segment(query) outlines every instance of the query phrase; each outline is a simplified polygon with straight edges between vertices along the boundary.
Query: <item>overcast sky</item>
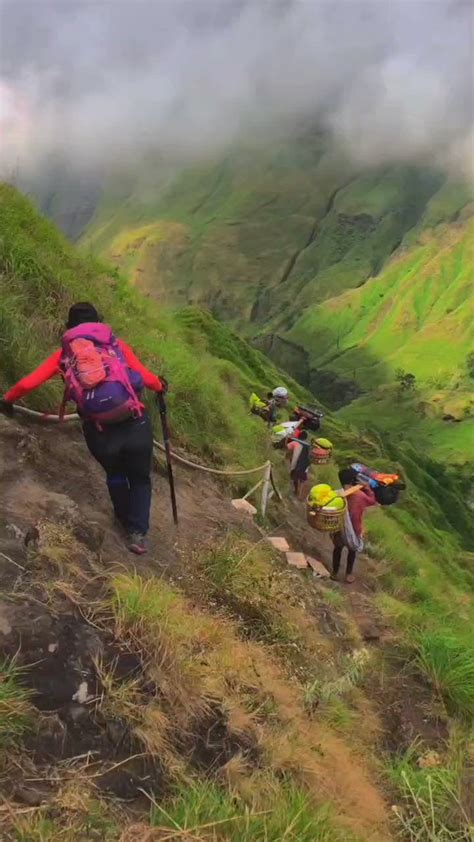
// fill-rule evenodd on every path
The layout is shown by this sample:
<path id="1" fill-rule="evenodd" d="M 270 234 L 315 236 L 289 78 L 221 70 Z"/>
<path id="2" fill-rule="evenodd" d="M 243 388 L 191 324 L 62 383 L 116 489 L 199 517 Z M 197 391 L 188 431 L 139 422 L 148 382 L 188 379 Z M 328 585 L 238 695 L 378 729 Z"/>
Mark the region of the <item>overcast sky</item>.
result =
<path id="1" fill-rule="evenodd" d="M 298 131 L 302 121 L 313 119 L 328 129 L 358 164 L 405 160 L 440 163 L 464 174 L 472 167 L 473 97 L 472 88 L 473 4 L 465 0 L 378 0 L 369 3 L 352 0 L 135 0 L 0 0 L 0 169 L 40 167 L 45 155 L 61 152 L 75 169 L 102 167 L 105 163 L 135 160 L 152 147 L 176 162 L 194 161 L 220 154 L 232 145 L 257 138 L 270 142 L 276 131 Z"/>

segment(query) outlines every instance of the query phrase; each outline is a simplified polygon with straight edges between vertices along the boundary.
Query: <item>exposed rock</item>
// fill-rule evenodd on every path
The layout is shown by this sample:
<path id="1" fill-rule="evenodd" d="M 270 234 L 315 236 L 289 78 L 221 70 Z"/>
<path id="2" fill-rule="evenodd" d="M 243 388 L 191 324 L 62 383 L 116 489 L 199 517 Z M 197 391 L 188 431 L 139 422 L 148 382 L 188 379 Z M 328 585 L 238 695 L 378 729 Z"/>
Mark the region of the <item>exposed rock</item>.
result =
<path id="1" fill-rule="evenodd" d="M 32 526 L 34 527 L 29 528 L 26 533 L 24 539 L 24 543 L 25 547 L 29 547 L 31 544 L 33 548 L 37 547 L 40 536 L 39 530 L 36 526 Z"/>
<path id="2" fill-rule="evenodd" d="M 18 785 L 14 791 L 14 798 L 19 801 L 29 806 L 34 807 L 39 806 L 50 798 L 50 793 L 37 787 L 29 787 Z"/>
<path id="3" fill-rule="evenodd" d="M 88 692 L 88 682 L 84 681 L 80 683 L 80 684 L 77 690 L 72 697 L 73 701 L 77 701 L 80 704 L 87 702 L 91 697 Z"/>
<path id="4" fill-rule="evenodd" d="M 96 523 L 81 523 L 76 524 L 73 528 L 72 533 L 76 539 L 86 547 L 93 552 L 97 552 L 101 549 L 104 539 L 104 530 Z"/>

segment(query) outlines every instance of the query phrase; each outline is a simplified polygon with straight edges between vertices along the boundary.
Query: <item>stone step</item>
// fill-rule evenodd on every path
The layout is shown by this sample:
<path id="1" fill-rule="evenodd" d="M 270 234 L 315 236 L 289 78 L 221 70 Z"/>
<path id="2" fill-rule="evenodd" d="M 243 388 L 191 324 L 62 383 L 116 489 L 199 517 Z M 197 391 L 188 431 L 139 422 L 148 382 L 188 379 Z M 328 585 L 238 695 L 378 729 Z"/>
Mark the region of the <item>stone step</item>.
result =
<path id="1" fill-rule="evenodd" d="M 284 537 L 276 536 L 271 537 L 267 535 L 267 541 L 276 549 L 282 552 L 286 552 L 290 549 L 289 545 L 287 541 Z"/>
<path id="2" fill-rule="evenodd" d="M 305 554 L 301 552 L 286 552 L 286 558 L 289 565 L 302 569 L 307 567 L 307 560 Z"/>
<path id="3" fill-rule="evenodd" d="M 253 517 L 257 513 L 257 509 L 250 503 L 248 501 L 241 498 L 235 498 L 237 499 L 232 499 L 231 503 L 234 508 L 242 513 L 247 514 Z"/>
<path id="4" fill-rule="evenodd" d="M 318 578 L 330 578 L 330 573 L 322 562 L 311 557 L 307 555 L 306 558 L 307 562 L 314 572 Z"/>

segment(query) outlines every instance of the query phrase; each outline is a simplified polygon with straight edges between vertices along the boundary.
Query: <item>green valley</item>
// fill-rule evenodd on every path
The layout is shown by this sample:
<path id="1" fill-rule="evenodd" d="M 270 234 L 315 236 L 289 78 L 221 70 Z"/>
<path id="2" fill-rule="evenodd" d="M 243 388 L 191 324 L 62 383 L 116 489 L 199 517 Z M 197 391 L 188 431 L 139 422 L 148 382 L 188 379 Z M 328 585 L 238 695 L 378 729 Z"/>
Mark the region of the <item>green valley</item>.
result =
<path id="1" fill-rule="evenodd" d="M 265 842 L 355 842 L 421 839 L 426 823 L 433 827 L 433 840 L 465 839 L 470 819 L 468 774 L 474 674 L 471 633 L 473 576 L 467 475 L 447 469 L 416 443 L 428 432 L 420 426 L 411 437 L 399 435 L 402 421 L 410 425 L 419 396 L 397 384 L 398 423 L 384 431 L 374 422 L 369 433 L 362 432 L 377 401 L 389 401 L 380 367 L 373 391 L 335 413 L 327 411 L 323 429 L 335 443 L 335 463 L 318 470 L 316 479 L 337 484 L 337 468 L 357 458 L 384 470 L 401 470 L 408 488 L 398 505 L 374 512 L 368 520 L 367 553 L 361 560 L 361 591 L 345 591 L 286 568 L 262 540 L 262 530 L 279 530 L 327 560 L 329 545 L 309 528 L 286 492 L 287 472 L 282 455 L 270 450 L 265 426 L 248 412 L 248 392 L 285 381 L 293 400 L 312 400 L 308 392 L 226 325 L 198 306 L 164 306 L 106 262 L 81 254 L 11 186 L 0 186 L 1 390 L 57 347 L 65 311 L 74 299 L 89 297 L 154 370 L 163 371 L 170 380 L 169 407 L 174 445 L 191 457 L 225 469 L 253 467 L 271 456 L 284 499 L 258 528 L 235 520 L 228 498 L 249 488 L 252 481 L 215 482 L 179 471 L 178 498 L 183 520 L 178 535 L 169 524 L 165 479 L 157 472 L 150 562 L 137 572 L 111 532 L 96 470 L 87 468 L 78 435 L 1 419 L 2 493 L 6 501 L 5 523 L 24 530 L 37 523 L 39 548 L 21 548 L 5 527 L 0 533 L 1 585 L 0 741 L 9 748 L 0 763 L 9 809 L 0 819 L 7 842 L 76 842 L 78 838 L 128 842 L 133 838 Z M 421 287 L 403 285 L 404 269 L 432 257 L 438 270 L 456 277 L 457 290 L 443 298 L 443 282 L 434 272 L 420 324 L 436 332 L 449 306 L 463 326 L 468 224 L 461 220 L 445 232 L 448 252 L 439 259 L 431 234 L 396 257 L 377 278 L 320 304 L 311 316 L 318 320 L 327 306 L 341 319 L 340 343 L 370 339 L 379 321 L 395 346 L 393 323 L 379 314 L 357 334 L 364 293 L 378 306 L 378 293 L 370 290 L 386 276 L 402 295 L 422 299 Z M 84 705 L 62 700 L 56 661 L 56 637 L 60 658 L 66 644 L 71 648 L 61 672 L 67 682 L 80 674 L 97 692 Z M 60 403 L 60 387 L 47 385 L 30 405 L 49 410 Z M 400 341 L 388 366 L 409 365 L 410 344 Z M 345 322 L 337 304 L 353 295 L 358 318 Z M 451 398 L 469 376 L 450 374 Z M 333 350 L 329 332 L 322 332 L 328 368 Z M 29 781 L 49 774 L 40 796 Z M 463 361 L 461 328 L 455 365 Z M 17 806 L 25 798 L 36 799 L 32 809 Z M 465 423 L 450 422 L 459 437 Z M 347 780 L 355 797 L 347 800 Z"/>
<path id="2" fill-rule="evenodd" d="M 474 842 L 474 130 L 472 100 L 472 7 L 467 0 L 139 0 L 0 0 L 0 224 L 0 842 Z"/>
<path id="3" fill-rule="evenodd" d="M 195 303 L 236 329 L 321 401 L 360 428 L 375 428 L 397 439 L 404 435 L 436 461 L 461 466 L 472 456 L 472 356 L 474 345 L 470 297 L 473 281 L 473 191 L 434 170 L 398 165 L 358 173 L 341 155 L 331 151 L 324 135 L 313 132 L 291 141 L 275 141 L 270 150 L 259 148 L 237 152 L 218 163 L 165 175 L 153 160 L 123 178 L 110 174 L 93 217 L 81 238 L 81 248 L 111 260 L 135 285 L 160 302 L 177 307 Z M 414 376 L 415 390 L 405 390 L 398 382 L 405 372 Z"/>

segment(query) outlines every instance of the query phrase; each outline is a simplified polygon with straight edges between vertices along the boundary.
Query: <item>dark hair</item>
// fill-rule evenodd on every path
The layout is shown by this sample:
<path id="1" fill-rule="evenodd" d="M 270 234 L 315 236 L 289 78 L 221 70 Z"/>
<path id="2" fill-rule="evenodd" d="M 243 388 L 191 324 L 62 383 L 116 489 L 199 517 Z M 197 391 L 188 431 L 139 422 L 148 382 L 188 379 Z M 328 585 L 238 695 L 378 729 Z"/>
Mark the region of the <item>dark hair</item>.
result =
<path id="1" fill-rule="evenodd" d="M 357 473 L 353 468 L 349 467 L 347 468 L 341 469 L 338 473 L 339 480 L 342 486 L 349 485 L 356 485 L 358 482 Z"/>
<path id="2" fill-rule="evenodd" d="M 73 328 L 83 323 L 101 322 L 101 318 L 94 305 L 88 302 L 79 302 L 74 304 L 73 304 L 69 310 L 68 317 L 66 325 L 67 329 Z"/>

